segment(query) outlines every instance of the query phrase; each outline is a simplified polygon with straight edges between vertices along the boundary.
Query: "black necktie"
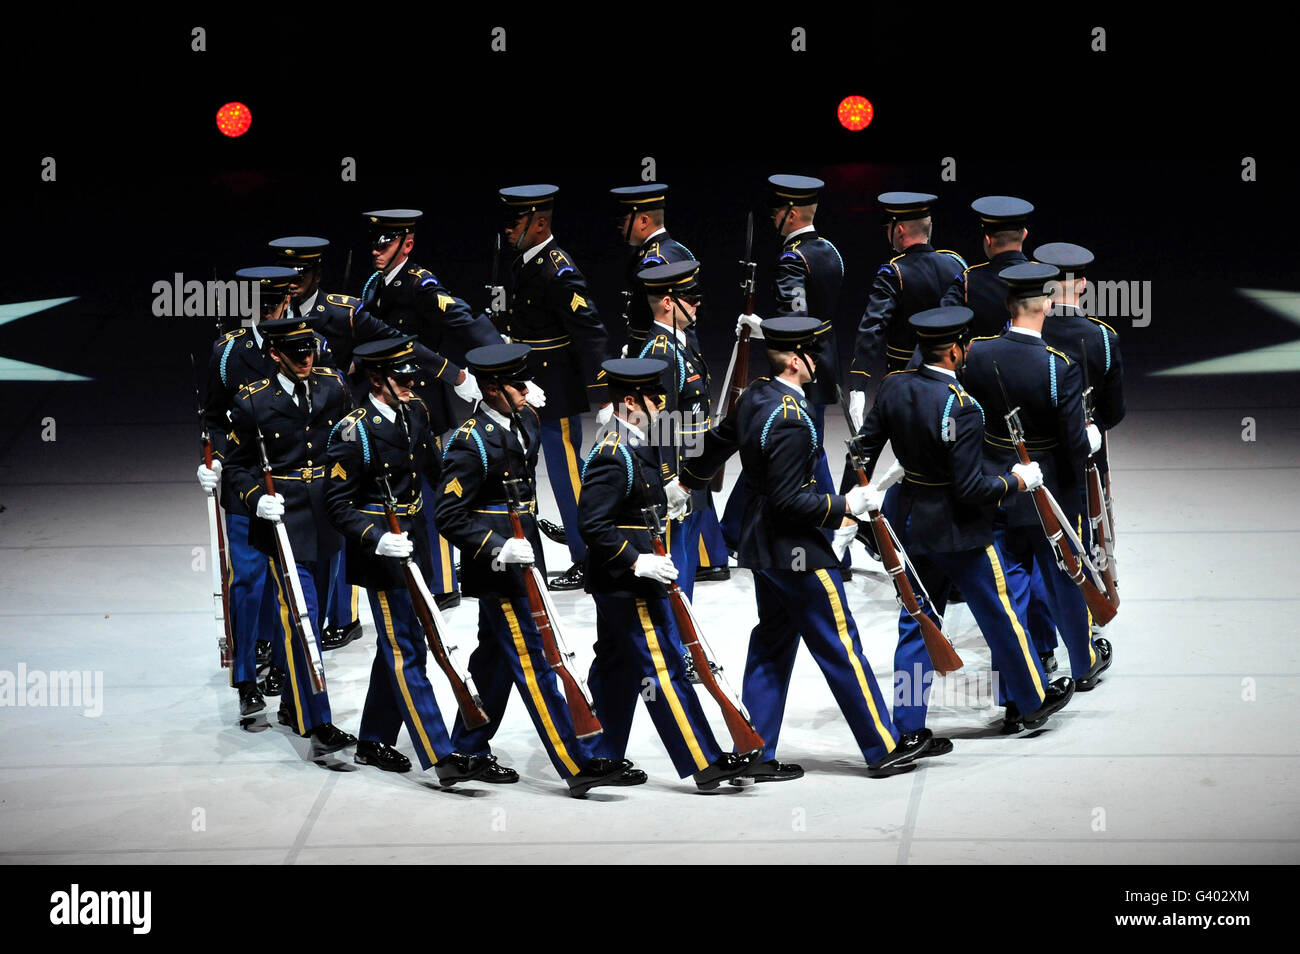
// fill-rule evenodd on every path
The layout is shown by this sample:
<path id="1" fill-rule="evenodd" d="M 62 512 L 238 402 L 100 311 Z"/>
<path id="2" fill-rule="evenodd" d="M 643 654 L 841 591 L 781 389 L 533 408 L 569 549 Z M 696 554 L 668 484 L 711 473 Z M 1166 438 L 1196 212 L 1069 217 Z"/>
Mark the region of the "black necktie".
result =
<path id="1" fill-rule="evenodd" d="M 517 423 L 512 422 L 511 429 L 526 456 L 528 451 L 528 445 L 520 428 Z"/>
<path id="2" fill-rule="evenodd" d="M 299 406 L 310 414 L 311 408 L 310 399 L 306 381 L 299 379 L 295 384 L 295 395 Z"/>

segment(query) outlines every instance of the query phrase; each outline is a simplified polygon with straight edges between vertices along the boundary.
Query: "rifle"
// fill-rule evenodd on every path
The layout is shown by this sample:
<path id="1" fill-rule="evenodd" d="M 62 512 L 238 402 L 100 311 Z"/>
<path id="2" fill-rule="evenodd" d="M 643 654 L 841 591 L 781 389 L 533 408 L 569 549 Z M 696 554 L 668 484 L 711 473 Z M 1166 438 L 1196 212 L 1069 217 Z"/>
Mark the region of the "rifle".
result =
<path id="1" fill-rule="evenodd" d="M 214 490 L 208 494 L 207 510 L 210 545 L 210 558 L 213 576 L 214 619 L 221 621 L 222 626 L 217 638 L 219 648 L 221 668 L 230 668 L 236 647 L 234 631 L 231 622 L 229 584 L 229 561 L 226 548 L 223 518 L 218 492 Z M 205 465 L 211 470 L 213 459 L 212 445 L 199 392 L 196 363 L 191 352 L 191 359 L 201 431 L 201 442 Z"/>
<path id="2" fill-rule="evenodd" d="M 350 286 L 350 279 L 352 268 L 353 254 L 353 250 L 349 248 L 346 259 L 342 282 L 344 292 L 347 293 Z"/>
<path id="3" fill-rule="evenodd" d="M 961 669 L 965 665 L 941 629 L 942 619 L 938 625 L 924 610 L 923 602 L 917 598 L 907 574 L 909 567 L 921 588 L 925 603 L 932 607 L 933 603 L 920 578 L 888 521 L 878 509 L 872 509 L 867 514 L 877 546 L 880 560 L 894 584 L 899 604 L 918 624 L 928 654 L 935 671 L 942 675 Z M 870 484 L 865 469 L 868 456 L 861 437 L 856 435 L 847 441 L 850 457 L 860 485 Z"/>
<path id="4" fill-rule="evenodd" d="M 742 701 L 726 681 L 722 668 L 714 663 L 688 598 L 674 582 L 667 584 L 668 596 L 678 631 L 685 649 L 689 652 L 700 681 L 719 705 L 722 715 L 737 751 L 742 753 L 765 748 L 765 742 L 757 731 Z M 661 557 L 666 556 L 661 534 L 658 512 L 653 505 L 642 509 L 655 554 Z"/>
<path id="5" fill-rule="evenodd" d="M 1116 610 L 1099 587 L 1100 580 L 1089 579 L 1084 572 L 1084 566 L 1093 577 L 1097 577 L 1096 571 L 1082 550 L 1082 546 L 1060 511 L 1059 506 L 1047 488 L 1043 486 L 1031 491 L 1042 528 L 1055 554 L 1058 566 L 1078 586 L 1093 617 L 1099 625 L 1104 625 L 1114 618 Z M 1024 439 L 1024 433 L 1019 418 L 1019 406 L 1012 407 L 998 364 L 994 361 L 994 369 L 1008 412 L 1005 416 L 1009 437 L 1023 464 L 1032 463 Z M 1067 538 L 1073 549 L 1065 542 Z"/>
<path id="6" fill-rule="evenodd" d="M 740 396 L 748 384 L 750 350 L 749 346 L 750 330 L 745 326 L 737 335 L 724 380 L 722 393 L 724 404 L 723 413 L 716 418 L 719 422 L 732 413 Z M 751 210 L 748 216 L 746 230 L 745 255 L 740 262 L 745 274 L 740 286 L 744 292 L 744 314 L 753 314 L 756 283 L 756 263 L 753 259 L 752 252 L 754 216 Z M 716 492 L 722 492 L 725 465 L 719 468 L 712 481 L 711 489 Z"/>
<path id="7" fill-rule="evenodd" d="M 466 727 L 472 729 L 486 724 L 491 720 L 483 709 L 481 699 L 473 685 L 472 677 L 460 667 L 454 655 L 458 649 L 444 638 L 447 628 L 436 603 L 429 592 L 417 565 L 410 556 L 400 560 L 407 588 L 415 611 L 434 659 L 449 681 Z M 390 532 L 396 535 L 402 533 L 396 513 L 396 502 L 386 473 L 382 477 L 385 493 L 384 508 Z"/>
<path id="8" fill-rule="evenodd" d="M 489 303 L 488 310 L 492 323 L 499 334 L 503 334 L 502 327 L 501 313 L 497 306 L 497 293 L 499 278 L 501 251 L 501 235 L 499 230 L 495 237 L 495 245 L 491 264 L 490 281 L 486 288 L 489 294 Z"/>
<path id="9" fill-rule="evenodd" d="M 1097 571 L 1101 574 L 1107 599 L 1117 610 L 1120 602 L 1112 565 L 1113 539 L 1107 510 L 1105 506 L 1105 495 L 1095 456 L 1090 453 L 1085 469 L 1085 482 L 1087 491 L 1088 517 L 1094 546 L 1092 555 Z M 1080 352 L 1084 379 L 1083 402 L 1085 426 L 1093 425 L 1094 411 L 1092 400 L 1093 389 L 1088 380 L 1088 370 L 1084 342 L 1080 340 Z"/>
<path id="10" fill-rule="evenodd" d="M 592 700 L 583 681 L 571 668 L 572 655 L 562 644 L 562 638 L 553 622 L 555 614 L 544 579 L 535 564 L 526 564 L 523 577 L 533 618 L 541 636 L 546 660 L 563 687 L 567 704 L 577 737 L 585 738 L 599 734 L 603 729 L 594 711 Z M 520 514 L 523 504 L 520 478 L 511 478 L 503 481 L 506 493 L 513 536 L 517 539 L 525 539 Z"/>
<path id="11" fill-rule="evenodd" d="M 280 573 L 282 590 L 288 600 L 292 601 L 289 617 L 295 636 L 303 647 L 306 657 L 310 662 L 310 678 L 313 695 L 325 689 L 323 664 L 303 591 L 290 541 L 283 520 L 273 520 L 273 524 L 279 561 L 276 569 Z M 269 495 L 275 494 L 272 470 L 261 430 L 254 411 L 254 427 L 263 470 L 265 492 Z"/>

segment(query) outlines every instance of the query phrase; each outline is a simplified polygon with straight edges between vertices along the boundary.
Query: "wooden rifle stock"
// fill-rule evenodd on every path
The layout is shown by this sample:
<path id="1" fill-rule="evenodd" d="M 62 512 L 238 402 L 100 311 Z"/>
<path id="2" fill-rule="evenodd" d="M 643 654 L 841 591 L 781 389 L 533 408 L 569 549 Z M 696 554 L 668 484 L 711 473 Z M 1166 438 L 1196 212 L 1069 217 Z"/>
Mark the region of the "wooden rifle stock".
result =
<path id="1" fill-rule="evenodd" d="M 222 623 L 222 630 L 218 637 L 221 668 L 230 668 L 236 649 L 236 641 L 230 613 L 229 566 L 222 515 L 218 495 L 215 490 L 209 493 L 208 511 L 212 549 L 211 558 L 214 562 L 214 571 L 219 577 L 219 587 L 214 587 L 214 607 Z M 213 460 L 211 440 L 205 429 L 202 440 L 205 465 L 211 470 Z"/>
<path id="2" fill-rule="evenodd" d="M 1107 599 L 1117 610 L 1120 604 L 1113 566 L 1113 541 L 1110 533 L 1109 514 L 1105 508 L 1105 498 L 1095 455 L 1089 454 L 1084 474 L 1087 497 L 1088 519 L 1094 547 L 1096 569 L 1101 575 Z M 1084 356 L 1081 362 L 1084 378 L 1084 388 L 1082 396 L 1085 426 L 1094 426 L 1094 413 L 1092 399 L 1093 390 L 1087 380 L 1088 370 L 1086 358 L 1085 342 L 1080 339 L 1080 354 Z"/>
<path id="3" fill-rule="evenodd" d="M 684 648 L 690 653 L 698 678 L 720 707 L 723 718 L 737 751 L 743 753 L 765 748 L 765 742 L 756 730 L 743 706 L 729 689 L 719 682 L 718 673 L 703 644 L 703 637 L 695 620 L 692 607 L 684 594 L 675 582 L 667 584 L 670 604 Z M 658 514 L 651 508 L 647 508 L 646 517 L 655 554 L 662 557 L 666 554 L 658 528 Z"/>
<path id="4" fill-rule="evenodd" d="M 894 584 L 899 603 L 917 623 L 934 670 L 942 675 L 961 669 L 964 663 L 940 628 L 921 607 L 907 574 L 906 567 L 895 546 L 892 531 L 888 521 L 879 510 L 867 510 L 869 519 L 881 562 Z M 865 486 L 870 483 L 865 470 L 860 464 L 862 457 L 855 444 L 856 438 L 848 442 L 859 485 Z"/>
<path id="5" fill-rule="evenodd" d="M 577 738 L 584 738 L 600 734 L 603 730 L 585 690 L 568 666 L 567 661 L 558 644 L 557 638 L 542 590 L 544 584 L 540 572 L 533 563 L 524 568 L 523 578 L 533 618 L 540 634 L 547 662 L 563 687 L 567 705 Z M 519 512 L 521 502 L 517 499 L 518 485 L 512 483 L 507 487 L 508 509 L 514 538 L 526 540 Z"/>
<path id="6" fill-rule="evenodd" d="M 401 560 L 403 574 L 412 604 L 434 659 L 449 681 L 465 726 L 472 729 L 487 724 L 490 719 L 452 661 L 430 607 L 420 580 L 417 576 L 418 566 L 409 556 Z M 385 476 L 385 488 L 388 493 L 384 503 L 385 514 L 390 532 L 397 536 L 402 533 Z"/>

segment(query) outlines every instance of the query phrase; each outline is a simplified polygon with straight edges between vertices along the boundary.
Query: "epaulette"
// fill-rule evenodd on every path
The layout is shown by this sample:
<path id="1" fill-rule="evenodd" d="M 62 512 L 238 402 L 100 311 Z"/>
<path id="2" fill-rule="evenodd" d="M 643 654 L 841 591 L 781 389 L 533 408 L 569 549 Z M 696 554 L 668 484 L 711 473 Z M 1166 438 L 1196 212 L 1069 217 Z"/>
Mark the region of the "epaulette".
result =
<path id="1" fill-rule="evenodd" d="M 326 294 L 326 301 L 330 304 L 348 308 L 354 311 L 361 304 L 361 300 L 345 294 Z"/>
<path id="2" fill-rule="evenodd" d="M 1055 348 L 1047 344 L 1046 349 L 1059 357 L 1068 365 L 1071 363 L 1069 358 L 1066 354 Z"/>
<path id="3" fill-rule="evenodd" d="M 356 441 L 361 447 L 363 462 L 368 466 L 370 459 L 369 439 L 364 425 L 367 409 L 363 407 L 355 409 L 338 421 L 329 435 L 328 444 L 333 445 L 338 438 L 347 441 Z"/>
<path id="4" fill-rule="evenodd" d="M 464 422 L 453 434 L 448 441 L 443 453 L 445 459 L 455 444 L 458 437 L 473 445 L 477 451 L 485 476 L 488 472 L 488 461 L 485 446 L 482 438 L 477 431 L 478 419 L 471 417 Z"/>
<path id="5" fill-rule="evenodd" d="M 964 258 L 958 253 L 954 251 L 945 249 L 936 249 L 937 252 L 948 255 L 956 260 L 960 264 L 963 269 L 967 268 L 967 264 Z"/>
<path id="6" fill-rule="evenodd" d="M 412 392 L 410 399 L 412 403 L 416 403 L 427 410 L 427 405 L 423 398 Z"/>
<path id="7" fill-rule="evenodd" d="M 630 494 L 633 486 L 633 472 L 631 452 L 622 446 L 621 438 L 617 430 L 612 430 L 605 435 L 601 442 L 593 447 L 581 469 L 581 475 L 584 479 L 593 460 L 607 451 L 611 458 L 622 457 L 627 482 L 625 494 Z"/>
<path id="8" fill-rule="evenodd" d="M 660 254 L 660 245 L 658 241 L 654 241 L 647 249 L 641 260 L 642 267 L 652 263 L 655 264 L 667 264 Z"/>
<path id="9" fill-rule="evenodd" d="M 964 407 L 969 396 L 961 387 L 955 384 L 949 384 L 948 388 L 957 398 L 959 407 Z"/>
<path id="10" fill-rule="evenodd" d="M 333 368 L 320 368 L 312 367 L 312 373 L 328 377 L 334 379 L 341 385 L 346 387 L 344 380 L 339 372 Z"/>
<path id="11" fill-rule="evenodd" d="M 803 240 L 799 239 L 794 242 L 789 248 L 785 249 L 780 257 L 781 261 L 790 260 L 803 260 L 803 255 L 796 250 Z"/>
<path id="12" fill-rule="evenodd" d="M 887 265 L 881 267 L 878 274 L 887 274 L 891 272 L 896 276 L 901 290 L 903 283 L 903 278 L 901 268 L 896 264 L 898 260 L 904 257 L 906 253 L 893 257 Z"/>
<path id="13" fill-rule="evenodd" d="M 552 264 L 555 269 L 555 276 L 558 277 L 566 273 L 575 271 L 574 267 L 569 263 L 563 252 L 558 249 L 551 249 L 549 253 L 549 257 Z"/>
<path id="14" fill-rule="evenodd" d="M 255 394 L 268 387 L 270 383 L 270 378 L 265 378 L 258 381 L 249 382 L 241 386 L 237 392 L 237 396 L 244 399 L 248 399 L 251 395 Z"/>
<path id="15" fill-rule="evenodd" d="M 885 375 L 886 379 L 894 375 L 914 372 L 920 369 L 917 368 L 905 368 L 899 369 L 889 372 Z"/>
<path id="16" fill-rule="evenodd" d="M 1101 326 L 1106 329 L 1112 334 L 1116 335 L 1118 338 L 1118 334 L 1113 327 L 1097 318 L 1092 316 L 1085 316 L 1091 321 Z"/>
<path id="17" fill-rule="evenodd" d="M 419 287 L 434 287 L 438 286 L 438 280 L 430 271 L 418 266 L 407 269 L 408 273 L 415 277 Z"/>
<path id="18" fill-rule="evenodd" d="M 967 275 L 971 271 L 977 268 L 984 267 L 991 263 L 986 261 L 975 265 L 971 265 L 966 267 L 963 271 L 963 276 Z"/>
<path id="19" fill-rule="evenodd" d="M 241 327 L 226 333 L 219 341 L 218 345 L 235 339 L 245 334 L 248 329 L 243 327 Z"/>

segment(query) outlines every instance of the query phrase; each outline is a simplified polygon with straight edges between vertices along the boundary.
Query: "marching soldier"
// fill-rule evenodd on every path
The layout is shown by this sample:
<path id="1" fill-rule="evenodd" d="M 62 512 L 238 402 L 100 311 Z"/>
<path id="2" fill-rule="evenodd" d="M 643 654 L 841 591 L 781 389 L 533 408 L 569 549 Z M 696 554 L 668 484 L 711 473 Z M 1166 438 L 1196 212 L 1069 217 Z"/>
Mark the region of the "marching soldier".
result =
<path id="1" fill-rule="evenodd" d="M 345 383 L 335 370 L 314 367 L 318 344 L 312 320 L 282 319 L 260 323 L 277 373 L 241 387 L 232 405 L 233 436 L 238 443 L 228 462 L 231 489 L 256 517 L 250 528 L 250 540 L 264 558 L 275 589 L 283 638 L 273 645 L 275 666 L 288 674 L 288 691 L 282 693 L 278 721 L 313 741 L 313 753 L 320 755 L 354 744 L 356 738 L 332 725 L 328 691 L 311 692 L 311 661 L 305 647 L 294 637 L 289 574 L 298 575 L 317 647 L 331 560 L 340 543 L 326 516 L 324 496 L 325 454 L 331 429 L 347 412 L 351 403 Z M 272 524 L 284 522 L 296 565 L 280 565 Z M 277 491 L 266 493 L 260 449 L 263 445 Z"/>
<path id="2" fill-rule="evenodd" d="M 759 620 L 751 635 L 742 698 L 766 744 L 767 761 L 757 764 L 745 773 L 761 782 L 801 778 L 803 768 L 775 761 L 786 696 L 800 635 L 820 667 L 873 775 L 896 772 L 928 750 L 933 735 L 927 729 L 899 738 L 863 650 L 843 590 L 840 560 L 821 528 L 833 529 L 844 547 L 857 529 L 851 515 L 865 513 L 867 488 L 854 488 L 845 496 L 815 492 L 813 471 L 820 449 L 804 388 L 815 376 L 814 338 L 822 322 L 812 317 L 794 316 L 765 320 L 761 327 L 774 377 L 757 379 L 742 395 L 731 415 L 707 434 L 702 455 L 684 462 L 682 483 L 689 488 L 702 489 L 729 455 L 740 449 L 742 466 L 751 481 L 739 551 L 739 565 L 752 569 Z"/>
<path id="3" fill-rule="evenodd" d="M 654 554 L 646 510 L 651 507 L 657 531 L 660 512 L 669 511 L 659 453 L 650 440 L 650 430 L 665 399 L 662 376 L 672 370 L 661 360 L 624 359 L 604 362 L 605 378 L 615 410 L 610 430 L 586 459 L 579 505 L 579 528 L 588 546 L 586 584 L 597 606 L 597 637 L 589 684 L 604 730 L 593 746 L 603 758 L 622 762 L 638 696 L 643 697 L 656 728 L 681 778 L 693 776 L 698 788 L 707 791 L 744 772 L 760 752 L 739 755 L 721 752 L 686 673 L 685 652 L 674 625 L 665 585 L 679 577 L 673 558 Z"/>
<path id="4" fill-rule="evenodd" d="M 884 496 L 884 514 L 894 527 L 934 603 L 932 615 L 944 613 L 950 580 L 959 586 L 991 650 L 994 668 L 998 671 L 1027 728 L 1036 728 L 1067 703 L 1075 688 L 1067 677 L 1048 685 L 1025 627 L 1026 593 L 1009 589 L 1002 558 L 993 544 L 993 508 L 1007 496 L 1042 484 L 1039 465 L 1015 463 L 1008 472 L 994 475 L 983 473 L 984 425 L 983 408 L 959 385 L 957 375 L 966 357 L 970 308 L 943 307 L 915 314 L 909 320 L 917 336 L 923 364 L 919 368 L 887 375 L 858 436 L 869 477 L 886 442 L 890 441 L 906 476 Z M 896 697 L 893 718 L 898 731 L 908 734 L 924 727 L 933 668 L 917 622 L 903 609 L 899 616 L 899 643 L 895 658 Z M 929 755 L 941 755 L 953 748 L 950 739 L 934 738 Z"/>
<path id="5" fill-rule="evenodd" d="M 327 481 L 326 500 L 330 521 L 347 540 L 349 581 L 366 589 L 379 634 L 354 761 L 397 772 L 409 772 L 411 761 L 393 747 L 403 721 L 423 769 L 434 767 L 443 787 L 478 778 L 493 770 L 495 759 L 490 756 L 465 756 L 453 749 L 426 670 L 426 640 L 397 561 L 411 556 L 423 571 L 432 558 L 424 521 L 419 515 L 425 504 L 421 491 L 422 477 L 436 485 L 439 472 L 438 453 L 424 404 L 411 390 L 420 373 L 411 336 L 359 344 L 353 354 L 366 373 L 370 392 L 365 403 L 338 422 L 331 433 L 326 461 Z M 387 529 L 385 503 L 391 492 L 401 532 L 396 534 Z"/>
<path id="6" fill-rule="evenodd" d="M 1032 204 L 1022 199 L 1006 196 L 984 196 L 972 202 L 971 209 L 979 215 L 983 233 L 983 248 L 987 261 L 967 267 L 950 283 L 942 298 L 942 306 L 968 306 L 974 313 L 970 328 L 970 337 L 993 337 L 1001 334 L 1007 323 L 1007 285 L 998 275 L 1003 269 L 1029 261 L 1023 253 L 1023 244 L 1027 235 L 1026 221 L 1034 208 Z"/>
<path id="7" fill-rule="evenodd" d="M 934 249 L 929 242 L 932 232 L 932 208 L 938 197 L 929 193 L 891 192 L 877 197 L 885 211 L 886 240 L 899 255 L 880 267 L 874 280 L 867 307 L 861 319 L 851 374 L 850 406 L 854 421 L 860 423 L 865 409 L 866 382 L 883 357 L 887 373 L 906 368 L 915 350 L 915 335 L 906 321 L 912 314 L 938 306 L 951 281 L 965 268 L 965 262 L 955 252 Z"/>
<path id="8" fill-rule="evenodd" d="M 490 722 L 471 730 L 458 715 L 451 738 L 456 751 L 487 757 L 514 683 L 555 768 L 577 798 L 596 785 L 636 785 L 647 778 L 629 762 L 594 757 L 589 743 L 577 736 L 567 704 L 548 663 L 519 565 L 535 563 L 544 570 L 535 512 L 535 466 L 542 439 L 542 421 L 526 400 L 527 377 L 534 368 L 526 344 L 500 344 L 471 351 L 467 358 L 485 394 L 471 417 L 446 438 L 436 502 L 438 523 L 462 553 L 462 578 L 465 595 L 479 599 L 479 643 L 467 664 Z M 524 498 L 533 504 L 520 516 L 525 538 L 513 537 L 506 489 L 508 480 L 520 480 Z M 517 782 L 517 772 L 495 764 L 484 777 L 485 781 Z"/>
<path id="9" fill-rule="evenodd" d="M 653 317 L 649 340 L 643 346 L 639 358 L 663 360 L 662 383 L 668 410 L 673 416 L 671 429 L 660 429 L 660 436 L 670 442 L 666 447 L 661 439 L 658 447 L 663 477 L 670 495 L 683 494 L 677 484 L 682 456 L 696 453 L 710 425 L 710 396 L 708 368 L 691 332 L 700 302 L 701 288 L 697 280 L 700 263 L 689 260 L 642 269 L 638 277 Z M 678 584 L 691 599 L 701 559 L 709 550 L 726 552 L 709 489 L 690 494 L 690 506 L 680 523 L 668 521 L 668 549 L 680 574 Z M 710 578 L 718 578 L 717 573 L 706 570 Z"/>
<path id="10" fill-rule="evenodd" d="M 644 347 L 651 328 L 652 315 L 645 301 L 637 274 L 641 269 L 695 259 L 690 250 L 670 236 L 664 224 L 668 185 L 659 183 L 648 183 L 634 186 L 610 189 L 618 209 L 618 227 L 623 240 L 632 250 L 628 263 L 624 295 L 627 302 L 624 316 L 626 328 L 626 343 L 623 349 L 623 357 L 635 356 Z"/>
<path id="11" fill-rule="evenodd" d="M 1101 445 L 1095 426 L 1085 430 L 1079 368 L 1063 352 L 1045 343 L 1041 329 L 1052 302 L 1045 287 L 1060 275 L 1056 266 L 1027 262 L 1004 270 L 1000 275 L 1010 286 L 1011 327 L 999 338 L 973 340 L 969 350 L 964 383 L 986 412 L 985 465 L 995 472 L 1005 472 L 1017 456 L 1006 430 L 1007 399 L 1019 408 L 1029 455 L 1042 469 L 1044 485 L 1052 494 L 1087 550 L 1087 528 L 1081 514 L 1083 471 L 1092 444 Z M 1092 640 L 1087 606 L 1079 589 L 1060 568 L 1039 522 L 1033 501 L 1025 495 L 1016 495 L 1000 505 L 995 533 L 998 552 L 1005 556 L 1004 572 L 1012 590 L 1027 586 L 1033 563 L 1042 575 L 1052 618 L 1068 650 L 1074 682 L 1078 691 L 1090 691 L 1113 660 L 1110 644 L 1104 639 Z M 999 373 L 1008 396 L 1004 399 L 998 379 Z M 1008 705 L 1008 722 L 1016 715 Z"/>
<path id="12" fill-rule="evenodd" d="M 220 487 L 221 508 L 225 514 L 230 565 L 230 605 L 236 648 L 230 671 L 231 684 L 239 691 L 241 715 L 248 716 L 266 708 L 257 680 L 259 644 L 265 647 L 263 661 L 269 661 L 272 618 L 266 598 L 266 560 L 249 542 L 250 512 L 231 489 L 230 480 L 221 481 L 223 463 L 234 449 L 229 443 L 230 414 L 236 394 L 243 385 L 275 375 L 278 366 L 267 353 L 259 326 L 263 321 L 281 318 L 288 306 L 290 284 L 297 276 L 291 269 L 270 266 L 242 269 L 235 274 L 238 280 L 258 283 L 259 314 L 245 319 L 245 326 L 227 333 L 212 347 L 204 405 L 204 425 L 211 438 L 214 456 L 213 467 L 198 466 L 198 479 L 205 493 Z M 279 694 L 280 675 L 273 670 L 267 677 L 266 694 Z"/>
<path id="13" fill-rule="evenodd" d="M 579 451 L 582 441 L 580 414 L 588 410 L 593 400 L 603 406 L 598 419 L 603 425 L 611 411 L 599 378 L 608 338 L 582 274 L 555 241 L 551 228 L 557 186 L 541 184 L 504 188 L 498 193 L 504 215 L 503 236 L 514 257 L 509 270 L 507 335 L 514 342 L 531 346 L 528 368 L 529 392 L 542 391 L 541 408 L 541 443 L 572 561 L 570 568 L 548 584 L 552 590 L 582 589 L 585 546 L 576 528 L 577 499 L 580 488 Z"/>

